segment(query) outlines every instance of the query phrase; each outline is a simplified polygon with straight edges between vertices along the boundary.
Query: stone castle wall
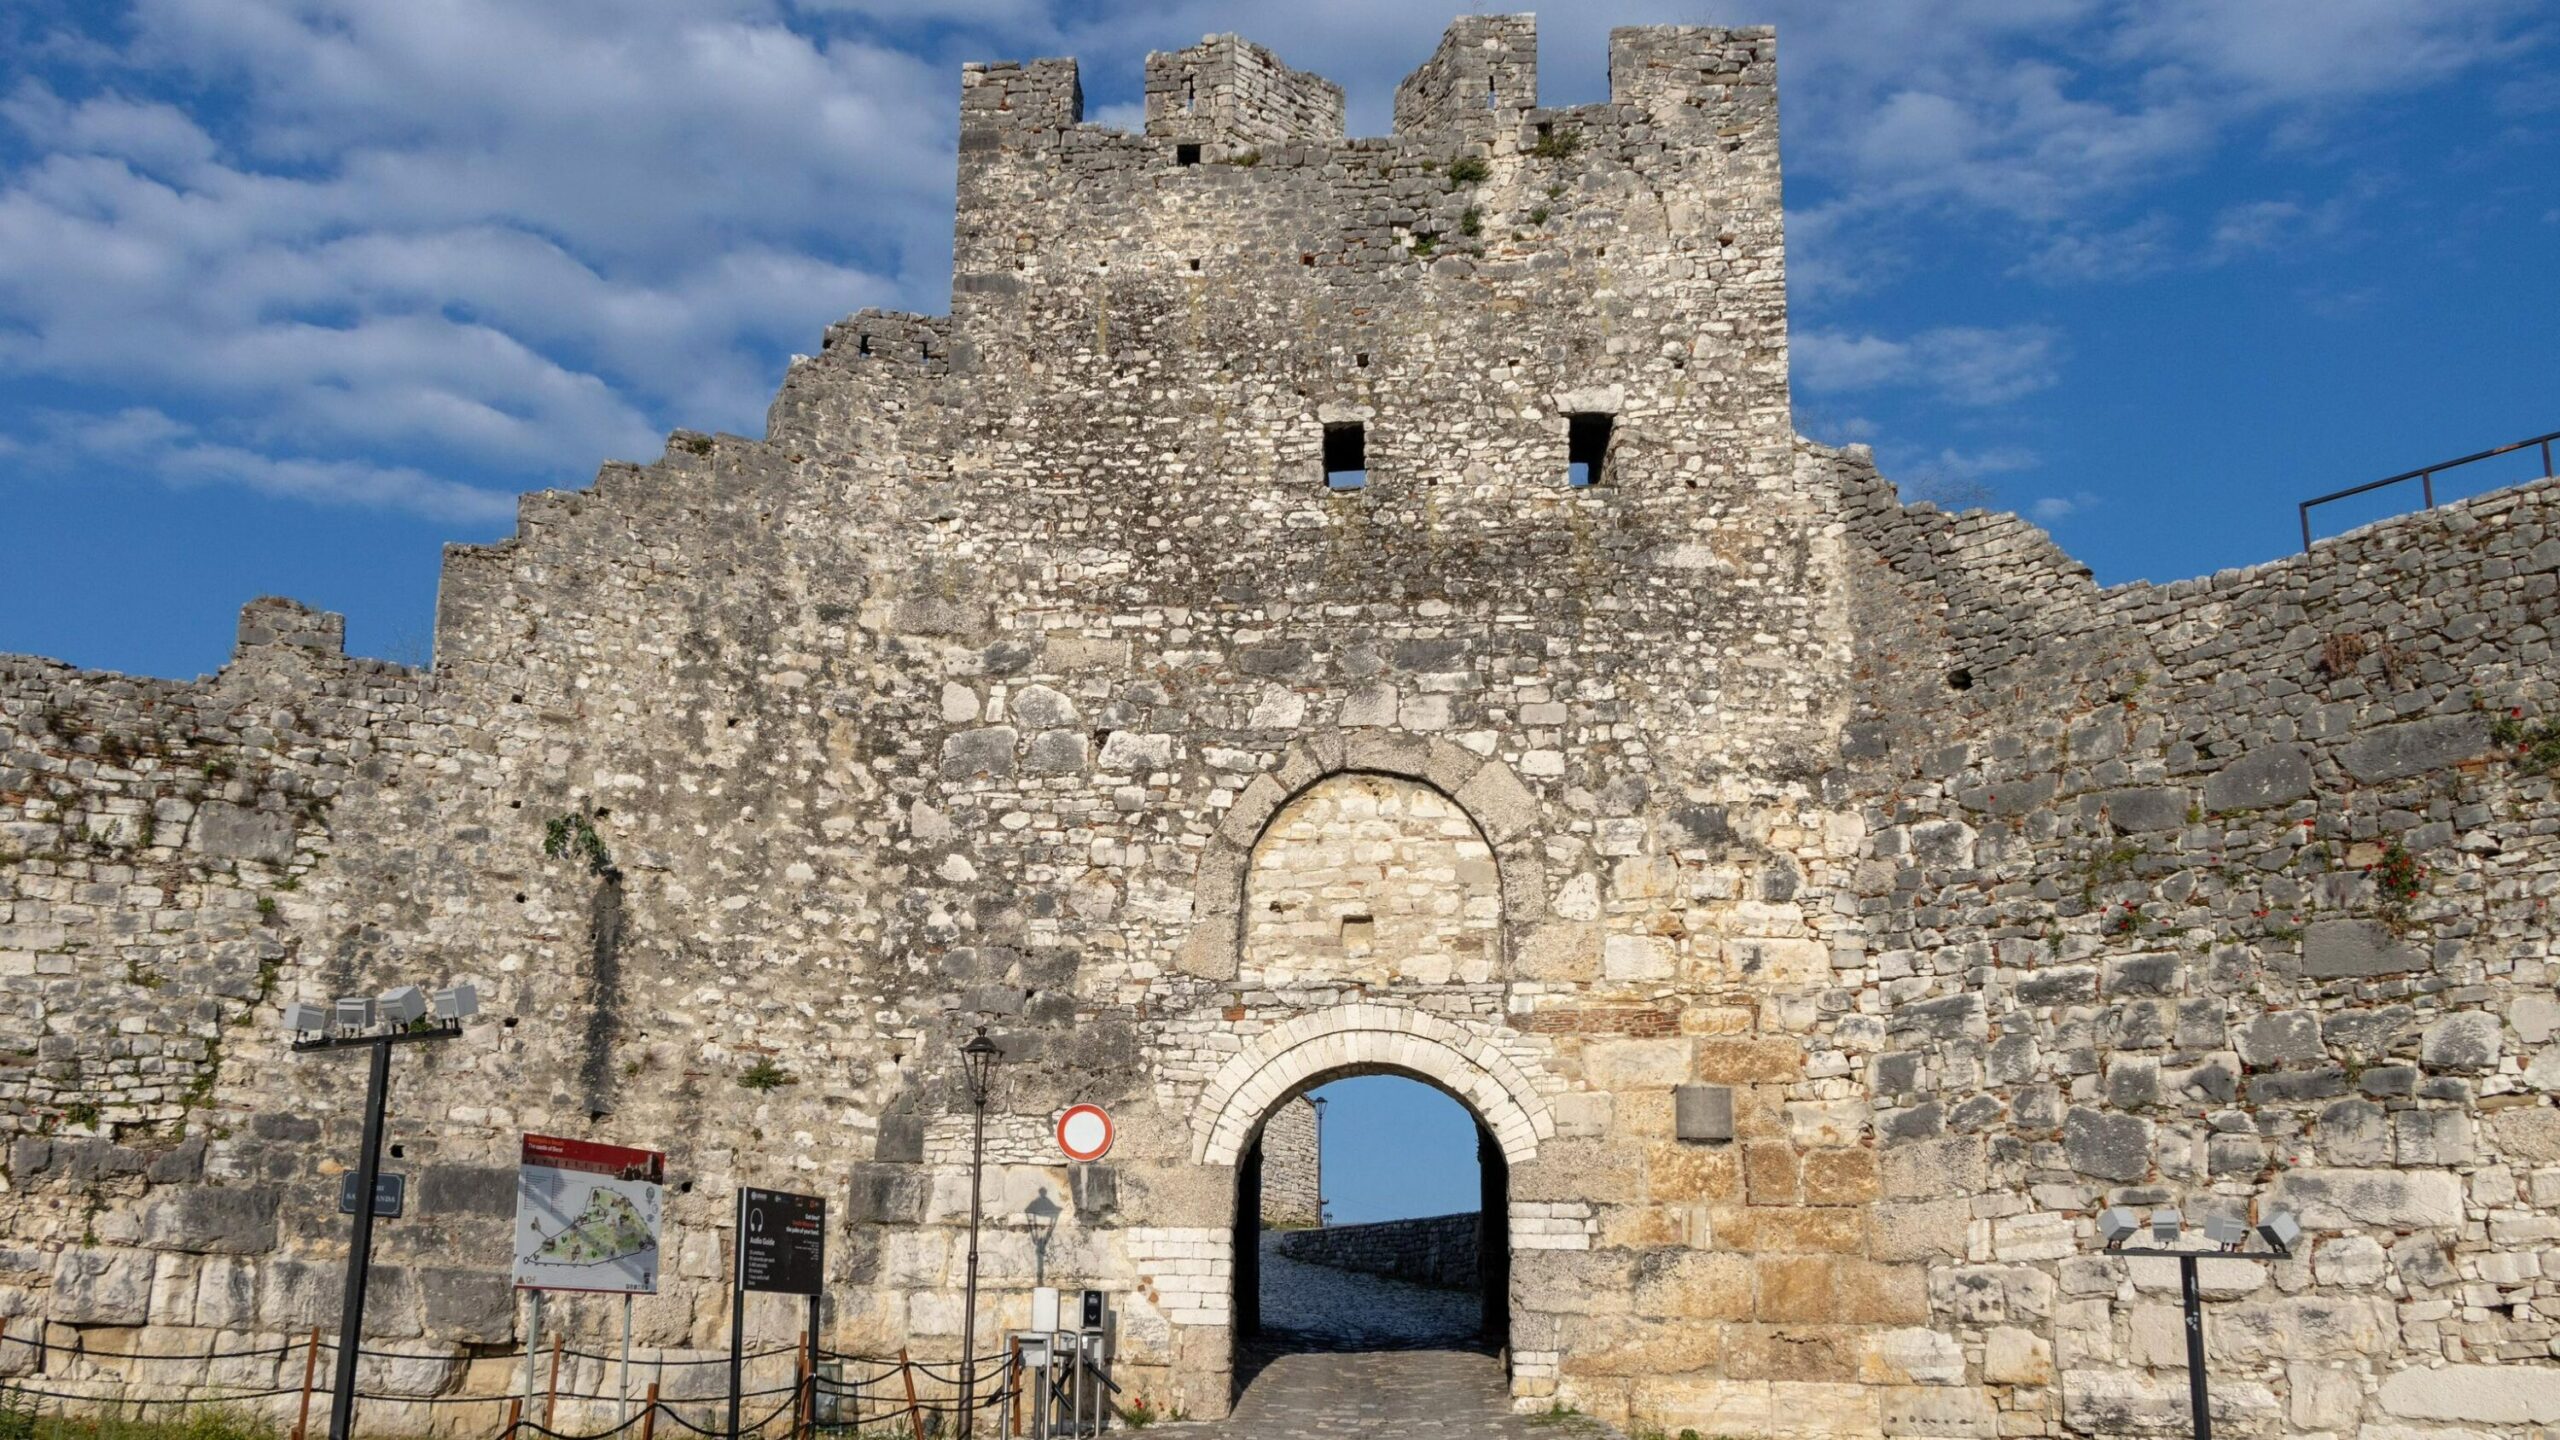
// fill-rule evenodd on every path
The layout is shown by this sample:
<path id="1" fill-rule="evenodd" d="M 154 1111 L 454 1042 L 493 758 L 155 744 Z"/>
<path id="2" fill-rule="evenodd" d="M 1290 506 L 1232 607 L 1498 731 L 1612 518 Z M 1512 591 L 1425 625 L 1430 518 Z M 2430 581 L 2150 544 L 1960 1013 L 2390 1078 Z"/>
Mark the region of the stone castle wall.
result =
<path id="1" fill-rule="evenodd" d="M 1325 87 L 1232 40 L 1150 60 L 1148 133 L 1086 127 L 1072 61 L 966 72 L 953 316 L 856 315 L 789 372 L 763 440 L 678 432 L 661 459 L 525 501 L 515 538 L 448 554 L 431 672 L 345 658 L 326 617 L 261 601 L 222 674 L 187 685 L 0 663 L 0 988 L 13 1007 L 0 1107 L 19 1131 L 0 1208 L 0 1314 L 13 1334 L 198 1355 L 287 1340 L 330 1318 L 359 1093 L 342 1065 L 284 1052 L 280 1002 L 411 981 L 478 980 L 490 1020 L 400 1065 L 392 1112 L 415 1209 L 379 1232 L 374 1330 L 409 1355 L 385 1393 L 498 1393 L 516 1326 L 504 1277 L 513 1158 L 524 1130 L 665 1146 L 674 1173 L 663 1293 L 639 1304 L 639 1344 L 686 1355 L 724 1343 L 730 1187 L 756 1182 L 830 1197 L 830 1343 L 947 1356 L 957 1347 L 969 1137 L 953 1050 L 981 1022 L 1006 1048 L 990 1137 L 983 1332 L 1024 1321 L 1033 1282 L 1109 1289 L 1136 1388 L 1214 1415 L 1229 1386 L 1237 1158 L 1266 1116 L 1328 1077 L 1390 1069 L 1433 1081 L 1471 1105 L 1508 1163 L 1513 1393 L 1701 1433 L 2083 1434 L 2173 1430 L 2183 1396 L 2162 1275 L 2090 1254 L 2101 1203 L 2294 1204 L 2314 1231 L 2307 1259 L 2213 1274 L 2217 1377 L 2232 1434 L 2503 1424 L 2551 1381 L 2545 1246 L 2560 1218 L 2550 927 L 2560 800 L 2492 731 L 2554 713 L 2547 630 L 2560 561 L 2548 484 L 2374 527 L 2252 572 L 2105 592 L 2024 521 L 1902 507 L 1862 455 L 1804 445 L 1789 425 L 1772 36 L 1761 30 L 1619 31 L 1608 105 L 1539 109 L 1524 21 L 1472 19 L 1408 86 L 1396 136 L 1344 140 Z M 1101 1165 L 1064 1166 L 1048 1128 L 1075 1101 L 1110 1107 L 1119 1145 Z M 1677 1141 L 1672 1088 L 1735 1086 L 1735 1143 Z M 1566 485 L 1566 414 L 1614 417 L 1600 484 Z M 1332 494 L 1320 471 L 1327 425 L 1366 426 L 1367 487 Z M 463 1410 L 381 1407 L 378 1424 L 464 1425 Z M 571 1332 L 602 1340 L 616 1309 L 565 1301 Z M 779 1341 L 798 1324 L 778 1301 L 749 1323 Z M 2376 886 L 2405 851 L 2413 894 Z"/>
<path id="2" fill-rule="evenodd" d="M 1279 1106 L 1266 1123 L 1261 1138 L 1262 1159 L 1260 1219 L 1265 1228 L 1308 1229 L 1323 1225 L 1320 1113 L 1313 1100 L 1302 1095 Z"/>
<path id="3" fill-rule="evenodd" d="M 1473 1290 L 1479 1283 L 1480 1216 L 1476 1211 L 1456 1214 L 1334 1226 L 1290 1233 L 1279 1240 L 1278 1249 L 1284 1256 L 1310 1264 L 1390 1277 L 1448 1289 Z"/>

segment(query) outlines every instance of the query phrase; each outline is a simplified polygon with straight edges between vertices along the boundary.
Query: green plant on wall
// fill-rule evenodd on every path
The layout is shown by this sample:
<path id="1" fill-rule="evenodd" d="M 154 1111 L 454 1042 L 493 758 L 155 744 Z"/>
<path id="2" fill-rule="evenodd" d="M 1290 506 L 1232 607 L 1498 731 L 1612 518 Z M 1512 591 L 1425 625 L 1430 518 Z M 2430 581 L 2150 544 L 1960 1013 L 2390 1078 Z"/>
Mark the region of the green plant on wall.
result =
<path id="1" fill-rule="evenodd" d="M 769 1057 L 762 1057 L 740 1074 L 738 1082 L 742 1087 L 759 1092 L 769 1092 L 782 1086 L 797 1083 L 796 1078 L 777 1064 Z"/>
<path id="2" fill-rule="evenodd" d="M 2521 708 L 2512 708 L 2492 722 L 2491 738 L 2498 747 L 2510 753 L 2513 763 L 2532 772 L 2549 775 L 2560 775 L 2560 725 L 2550 721 L 2529 722 Z"/>
<path id="3" fill-rule="evenodd" d="M 2409 928 L 2414 904 L 2425 890 L 2431 870 L 2395 837 L 2385 847 L 2379 859 L 2366 870 L 2375 883 L 2377 913 L 2385 925 L 2396 933 Z"/>
<path id="4" fill-rule="evenodd" d="M 583 859 L 591 874 L 604 877 L 614 869 L 611 853 L 586 814 L 573 812 L 555 817 L 547 822 L 543 847 L 544 854 L 551 859 Z"/>

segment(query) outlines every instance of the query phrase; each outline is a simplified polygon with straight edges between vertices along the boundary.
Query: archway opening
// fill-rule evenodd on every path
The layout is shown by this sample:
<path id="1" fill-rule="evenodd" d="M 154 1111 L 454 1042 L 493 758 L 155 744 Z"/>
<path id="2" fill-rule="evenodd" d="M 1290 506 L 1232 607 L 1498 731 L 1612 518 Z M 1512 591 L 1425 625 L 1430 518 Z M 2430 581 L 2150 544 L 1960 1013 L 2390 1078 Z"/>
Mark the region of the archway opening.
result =
<path id="1" fill-rule="evenodd" d="M 1508 1165 L 1501 1145 L 1474 1110 L 1438 1085 L 1398 1070 L 1365 1069 L 1311 1078 L 1272 1107 L 1239 1157 L 1235 1237 L 1236 1378 L 1240 1390 L 1275 1358 L 1293 1353 L 1433 1348 L 1500 1351 L 1506 1342 L 1509 1310 Z"/>

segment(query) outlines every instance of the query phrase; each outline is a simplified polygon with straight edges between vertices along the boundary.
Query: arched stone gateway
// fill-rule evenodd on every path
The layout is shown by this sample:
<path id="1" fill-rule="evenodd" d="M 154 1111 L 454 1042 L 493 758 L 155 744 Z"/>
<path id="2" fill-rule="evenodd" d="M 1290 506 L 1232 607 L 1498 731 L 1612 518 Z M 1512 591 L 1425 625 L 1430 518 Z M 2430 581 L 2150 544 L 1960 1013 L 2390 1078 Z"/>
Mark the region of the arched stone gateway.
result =
<path id="1" fill-rule="evenodd" d="M 1203 1094 L 1195 1125 L 1195 1157 L 1205 1164 L 1234 1165 L 1261 1120 L 1283 1100 L 1320 1078 L 1390 1071 L 1408 1074 L 1444 1089 L 1469 1106 L 1497 1140 L 1508 1163 L 1522 1164 L 1535 1159 L 1540 1140 L 1554 1134 L 1554 1120 L 1525 1073 L 1489 1039 L 1450 1022 L 1401 1005 L 1363 1002 L 1311 1012 L 1265 1031 L 1217 1073 Z"/>

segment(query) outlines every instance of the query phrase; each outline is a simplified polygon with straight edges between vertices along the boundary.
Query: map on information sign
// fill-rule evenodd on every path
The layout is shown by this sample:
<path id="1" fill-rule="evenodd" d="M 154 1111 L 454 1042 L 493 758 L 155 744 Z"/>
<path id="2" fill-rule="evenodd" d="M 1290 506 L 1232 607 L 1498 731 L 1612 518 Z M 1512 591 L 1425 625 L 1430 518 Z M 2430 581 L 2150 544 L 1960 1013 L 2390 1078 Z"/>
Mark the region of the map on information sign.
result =
<path id="1" fill-rule="evenodd" d="M 523 1137 L 516 1210 L 514 1284 L 519 1288 L 617 1293 L 656 1293 L 664 1160 L 662 1153 L 531 1134 Z"/>

